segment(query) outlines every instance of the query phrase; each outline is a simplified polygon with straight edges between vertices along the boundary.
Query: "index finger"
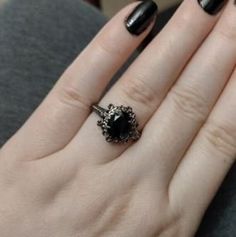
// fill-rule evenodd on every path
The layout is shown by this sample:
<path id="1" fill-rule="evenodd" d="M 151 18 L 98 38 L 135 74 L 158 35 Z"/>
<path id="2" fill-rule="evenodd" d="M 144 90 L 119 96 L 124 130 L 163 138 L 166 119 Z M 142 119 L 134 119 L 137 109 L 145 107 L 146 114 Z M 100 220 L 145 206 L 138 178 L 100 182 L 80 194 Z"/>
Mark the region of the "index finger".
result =
<path id="1" fill-rule="evenodd" d="M 157 11 L 157 5 L 151 1 L 147 1 L 143 3 L 134 3 L 126 7 L 113 18 L 100 32 L 95 38 L 74 62 L 70 65 L 51 92 L 27 122 L 13 138 L 8 144 L 11 147 L 20 148 L 18 151 L 10 149 L 9 150 L 18 156 L 27 157 L 32 157 L 32 153 L 37 158 L 51 154 L 63 148 L 73 137 L 77 132 L 89 114 L 91 105 L 98 101 L 111 78 L 128 58 L 149 32 Z M 126 28 L 124 23 L 131 12 L 131 17 L 126 23 Z"/>

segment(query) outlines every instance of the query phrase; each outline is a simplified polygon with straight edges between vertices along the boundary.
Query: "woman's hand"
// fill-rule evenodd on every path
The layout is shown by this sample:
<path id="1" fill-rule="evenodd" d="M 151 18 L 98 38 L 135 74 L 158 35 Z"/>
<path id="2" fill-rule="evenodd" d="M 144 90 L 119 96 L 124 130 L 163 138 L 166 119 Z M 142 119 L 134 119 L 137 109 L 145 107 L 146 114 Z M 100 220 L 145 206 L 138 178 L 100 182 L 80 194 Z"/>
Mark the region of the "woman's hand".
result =
<path id="1" fill-rule="evenodd" d="M 125 28 L 124 21 L 138 3 L 131 4 L 114 17 L 66 71 L 44 101 L 21 129 L 5 144 L 0 153 L 0 237 L 94 237 L 113 236 L 118 237 L 193 236 L 206 209 L 235 159 L 236 153 L 236 70 L 236 7 L 232 0 L 228 4 L 225 9 L 220 11 L 218 5 L 213 9 L 202 2 L 202 7 L 213 15 L 206 13 L 195 0 L 185 0 L 167 26 L 151 43 L 110 91 L 104 96 L 99 104 L 105 108 L 109 104 L 131 106 L 136 114 L 143 134 L 138 142 L 121 145 L 107 143 L 96 124 L 98 116 L 91 112 L 91 105 L 97 103 L 110 79 L 149 32 L 153 23 L 145 30 L 135 22 Z M 152 9 L 148 8 L 153 17 L 155 6 L 149 2 Z M 144 11 L 146 18 L 148 13 Z"/>

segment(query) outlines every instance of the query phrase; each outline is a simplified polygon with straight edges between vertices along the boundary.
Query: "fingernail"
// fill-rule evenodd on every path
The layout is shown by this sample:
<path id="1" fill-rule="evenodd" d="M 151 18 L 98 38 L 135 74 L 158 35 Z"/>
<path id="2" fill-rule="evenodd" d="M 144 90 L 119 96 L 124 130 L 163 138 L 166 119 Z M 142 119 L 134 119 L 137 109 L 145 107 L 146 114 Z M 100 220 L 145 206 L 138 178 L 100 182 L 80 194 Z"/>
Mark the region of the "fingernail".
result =
<path id="1" fill-rule="evenodd" d="M 202 8 L 208 13 L 212 15 L 214 15 L 218 13 L 223 7 L 227 1 L 228 0 L 198 0 L 199 3 Z"/>
<path id="2" fill-rule="evenodd" d="M 158 7 L 156 3 L 150 0 L 146 0 L 138 5 L 128 17 L 125 22 L 126 27 L 129 32 L 134 35 L 139 35 L 144 32 L 153 21 L 158 11 Z"/>

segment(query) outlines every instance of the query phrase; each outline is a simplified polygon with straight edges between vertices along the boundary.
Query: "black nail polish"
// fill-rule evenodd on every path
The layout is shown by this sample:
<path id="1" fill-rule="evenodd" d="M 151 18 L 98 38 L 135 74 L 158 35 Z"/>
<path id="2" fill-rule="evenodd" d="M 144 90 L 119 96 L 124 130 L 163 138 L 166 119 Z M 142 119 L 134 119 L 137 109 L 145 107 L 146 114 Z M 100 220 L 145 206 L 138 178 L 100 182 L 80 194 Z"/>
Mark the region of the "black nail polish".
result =
<path id="1" fill-rule="evenodd" d="M 214 15 L 218 13 L 223 7 L 227 1 L 228 0 L 198 0 L 199 3 L 202 8 L 208 13 L 212 15 Z"/>
<path id="2" fill-rule="evenodd" d="M 158 7 L 156 3 L 150 0 L 146 0 L 139 4 L 128 17 L 126 20 L 125 24 L 127 29 L 130 33 L 135 35 L 139 35 L 144 32 L 154 19 L 158 11 Z"/>

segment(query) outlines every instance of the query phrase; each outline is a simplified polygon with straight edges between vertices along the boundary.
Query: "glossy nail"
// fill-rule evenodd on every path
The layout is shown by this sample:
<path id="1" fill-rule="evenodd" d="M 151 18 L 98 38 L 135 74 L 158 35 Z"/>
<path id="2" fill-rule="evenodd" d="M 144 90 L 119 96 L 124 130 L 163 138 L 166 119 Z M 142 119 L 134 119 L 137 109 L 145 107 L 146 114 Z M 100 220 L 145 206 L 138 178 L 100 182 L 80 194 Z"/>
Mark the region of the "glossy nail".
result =
<path id="1" fill-rule="evenodd" d="M 214 15 L 218 13 L 223 7 L 227 1 L 228 0 L 198 0 L 199 3 L 202 8 L 208 13 L 212 15 Z"/>
<path id="2" fill-rule="evenodd" d="M 150 0 L 146 0 L 139 4 L 128 17 L 125 22 L 126 27 L 129 32 L 134 35 L 139 35 L 144 32 L 153 21 L 158 11 L 158 7 L 156 3 Z"/>

